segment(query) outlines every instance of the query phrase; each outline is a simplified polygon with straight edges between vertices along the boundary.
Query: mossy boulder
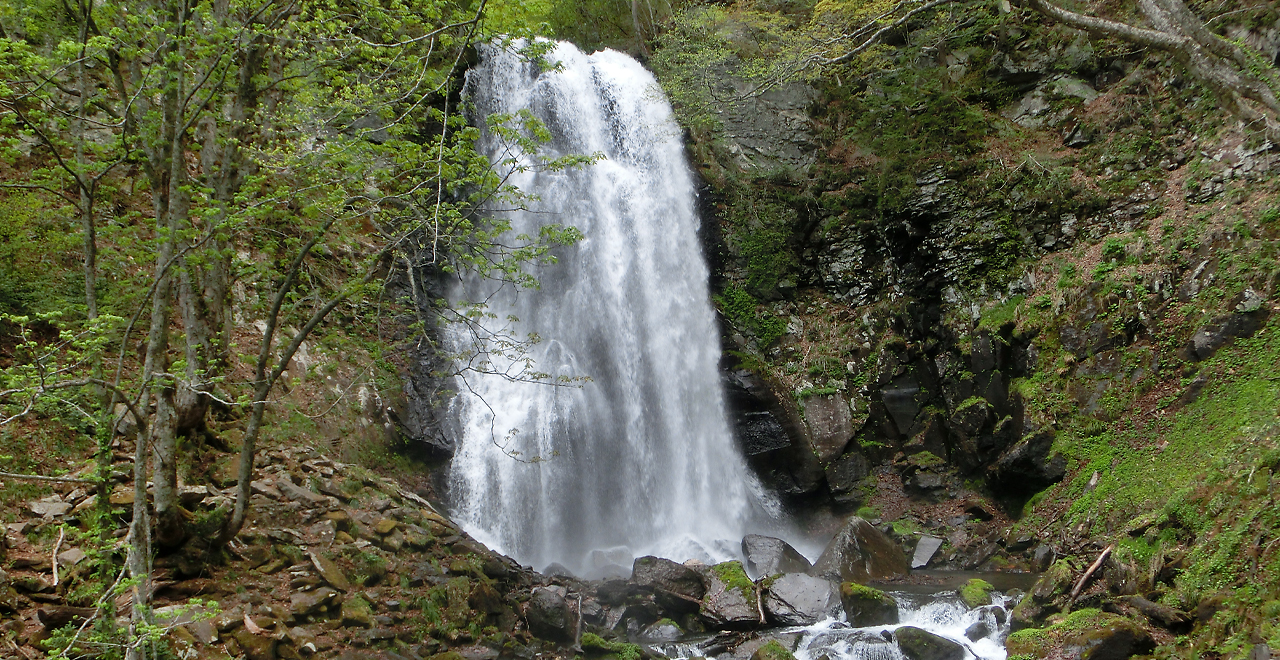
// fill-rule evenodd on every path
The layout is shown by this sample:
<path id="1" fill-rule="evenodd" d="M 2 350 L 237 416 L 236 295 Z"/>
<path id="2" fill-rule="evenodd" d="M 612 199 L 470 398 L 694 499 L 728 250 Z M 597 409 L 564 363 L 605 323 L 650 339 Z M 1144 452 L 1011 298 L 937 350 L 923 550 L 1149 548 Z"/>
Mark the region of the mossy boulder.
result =
<path id="1" fill-rule="evenodd" d="M 740 562 L 731 560 L 702 570 L 706 591 L 700 607 L 700 615 L 709 626 L 719 629 L 742 629 L 755 627 L 761 624 L 754 583 L 748 578 Z"/>
<path id="2" fill-rule="evenodd" d="M 840 587 L 841 602 L 846 613 L 849 624 L 855 627 L 867 627 L 894 624 L 899 622 L 897 603 L 894 598 L 882 591 L 852 582 L 843 582 Z"/>
<path id="3" fill-rule="evenodd" d="M 1024 629 L 1011 634 L 1006 641 L 1006 649 L 1010 656 L 1048 657 L 1063 654 L 1078 657 L 1082 660 L 1124 660 L 1130 657 L 1151 652 L 1156 645 L 1148 632 L 1132 620 L 1095 609 L 1085 609 L 1072 613 L 1047 628 Z"/>
<path id="4" fill-rule="evenodd" d="M 373 613 L 370 604 L 358 595 L 343 601 L 341 608 L 341 626 L 346 627 L 372 628 L 374 624 Z"/>
<path id="5" fill-rule="evenodd" d="M 751 660 L 795 660 L 795 655 L 776 639 L 770 640 L 756 650 L 751 656 Z"/>
<path id="6" fill-rule="evenodd" d="M 964 646 L 940 636 L 922 629 L 911 626 L 904 626 L 894 631 L 894 637 L 906 660 L 964 660 L 966 653 Z"/>
<path id="7" fill-rule="evenodd" d="M 587 632 L 581 636 L 580 645 L 585 655 L 592 658 L 603 658 L 607 660 L 640 660 L 643 655 L 641 647 L 635 644 L 617 641 L 607 640 L 594 633 Z"/>
<path id="8" fill-rule="evenodd" d="M 991 600 L 991 593 L 994 589 L 993 585 L 983 580 L 975 578 L 970 580 L 960 588 L 960 596 L 968 608 L 975 609 L 990 604 Z"/>
<path id="9" fill-rule="evenodd" d="M 1076 567 L 1068 560 L 1062 559 L 1053 564 L 1044 572 L 1026 597 L 1021 600 L 1011 613 L 1012 625 L 1015 630 L 1038 627 L 1048 615 L 1061 611 L 1061 604 L 1074 582 Z"/>

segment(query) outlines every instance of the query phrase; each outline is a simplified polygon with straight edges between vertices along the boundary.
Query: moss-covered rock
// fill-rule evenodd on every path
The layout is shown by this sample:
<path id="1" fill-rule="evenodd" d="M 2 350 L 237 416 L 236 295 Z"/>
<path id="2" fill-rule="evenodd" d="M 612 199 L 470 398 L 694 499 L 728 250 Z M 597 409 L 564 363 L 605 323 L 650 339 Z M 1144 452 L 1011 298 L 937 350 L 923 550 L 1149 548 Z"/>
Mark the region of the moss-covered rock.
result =
<path id="1" fill-rule="evenodd" d="M 368 602 L 359 596 L 355 596 L 343 601 L 341 608 L 341 626 L 346 627 L 372 628 L 374 624 L 372 609 Z"/>
<path id="2" fill-rule="evenodd" d="M 966 653 L 965 649 L 962 645 L 922 629 L 910 626 L 904 626 L 894 631 L 894 637 L 905 658 L 909 660 L 964 660 Z"/>
<path id="3" fill-rule="evenodd" d="M 794 654 L 775 639 L 769 641 L 757 649 L 751 656 L 751 660 L 795 660 Z"/>
<path id="4" fill-rule="evenodd" d="M 1011 634 L 1006 641 L 1006 649 L 1010 656 L 1050 657 L 1066 649 L 1076 649 L 1081 660 L 1120 660 L 1152 651 L 1155 646 L 1153 639 L 1145 629 L 1132 620 L 1095 609 L 1083 609 L 1068 615 L 1047 628 L 1024 629 Z"/>
<path id="5" fill-rule="evenodd" d="M 712 628 L 727 629 L 738 629 L 754 627 L 761 624 L 754 583 L 748 578 L 740 562 L 731 561 L 712 566 L 704 572 L 707 588 L 700 607 L 700 615 Z"/>
<path id="6" fill-rule="evenodd" d="M 866 627 L 898 623 L 899 618 L 896 599 L 882 591 L 852 582 L 843 582 L 840 587 L 841 601 L 851 626 Z"/>
<path id="7" fill-rule="evenodd" d="M 967 606 L 972 609 L 984 606 L 990 604 L 991 600 L 990 594 L 994 589 L 993 585 L 981 579 L 974 578 L 970 580 L 960 588 L 960 596 Z"/>
<path id="8" fill-rule="evenodd" d="M 580 644 L 585 654 L 589 657 L 611 660 L 640 660 L 642 656 L 642 649 L 638 645 L 617 641 L 607 640 L 596 634 L 587 632 L 583 634 L 580 640 Z"/>

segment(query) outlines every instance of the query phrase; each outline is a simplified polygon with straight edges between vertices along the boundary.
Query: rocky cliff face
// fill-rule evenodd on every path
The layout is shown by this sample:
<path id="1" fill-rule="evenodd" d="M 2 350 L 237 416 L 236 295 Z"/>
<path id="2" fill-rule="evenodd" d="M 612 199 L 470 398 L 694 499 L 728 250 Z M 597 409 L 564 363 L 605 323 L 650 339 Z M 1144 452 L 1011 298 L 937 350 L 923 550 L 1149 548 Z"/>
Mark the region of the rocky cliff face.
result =
<path id="1" fill-rule="evenodd" d="M 1053 449 L 1063 419 L 1028 405 L 1027 385 L 1049 372 L 1079 411 L 1103 420 L 1116 415 L 1102 404 L 1131 383 L 1149 384 L 1162 379 L 1162 355 L 1150 345 L 1168 321 L 1169 301 L 1191 301 L 1212 275 L 1214 248 L 1240 240 L 1240 232 L 1229 229 L 1182 253 L 1159 242 L 1187 217 L 1187 205 L 1219 198 L 1232 183 L 1265 180 L 1276 162 L 1269 143 L 1247 149 L 1236 135 L 1201 136 L 1189 125 L 1176 80 L 1161 80 L 1140 61 L 1093 44 L 1082 34 L 1035 24 L 1001 24 L 991 35 L 995 48 L 977 48 L 963 42 L 924 50 L 902 49 L 897 61 L 950 81 L 954 88 L 980 90 L 980 152 L 938 164 L 907 162 L 908 178 L 875 181 L 876 148 L 897 149 L 859 127 L 848 113 L 869 108 L 836 82 L 795 83 L 758 95 L 729 61 L 718 95 L 743 94 L 746 100 L 716 109 L 717 128 L 698 134 L 694 151 L 717 196 L 722 245 L 726 348 L 734 356 L 725 377 L 744 449 L 767 480 L 783 493 L 855 506 L 866 503 L 872 467 L 896 461 L 909 488 L 924 497 L 955 489 L 953 476 L 981 479 L 994 494 L 1017 501 L 1063 478 L 1067 461 Z M 791 232 L 780 246 L 796 256 L 795 274 L 782 273 L 771 286 L 759 286 L 758 236 L 771 228 L 769 219 L 741 222 L 744 204 L 757 211 L 771 203 L 775 222 Z M 1257 330 L 1268 314 L 1265 303 L 1197 328 L 1182 356 Z M 1140 118 L 1124 106 L 1146 101 L 1171 115 Z M 885 94 L 896 83 L 870 76 L 860 84 L 865 93 Z M 1250 296 L 1264 299 L 1273 283 L 1259 281 Z M 931 112 L 924 101 L 897 113 Z"/>

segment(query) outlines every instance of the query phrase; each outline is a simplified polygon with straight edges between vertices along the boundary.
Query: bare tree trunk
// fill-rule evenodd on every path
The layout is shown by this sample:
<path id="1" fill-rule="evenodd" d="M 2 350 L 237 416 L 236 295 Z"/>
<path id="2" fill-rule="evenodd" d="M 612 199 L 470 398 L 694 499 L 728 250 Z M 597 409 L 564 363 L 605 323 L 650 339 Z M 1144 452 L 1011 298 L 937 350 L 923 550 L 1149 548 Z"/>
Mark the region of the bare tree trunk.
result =
<path id="1" fill-rule="evenodd" d="M 1280 126 L 1275 119 L 1280 114 L 1280 104 L 1272 86 L 1277 80 L 1275 72 L 1266 66 L 1254 67 L 1244 49 L 1213 34 L 1182 0 L 1139 0 L 1139 9 L 1155 29 L 1139 27 L 1070 11 L 1044 0 L 1029 0 L 1030 6 L 1044 15 L 1069 26 L 1114 37 L 1167 52 L 1181 63 L 1191 75 L 1210 88 L 1231 105 L 1237 114 L 1247 121 L 1263 123 L 1269 135 L 1280 135 Z M 1263 107 L 1260 111 L 1253 103 Z"/>
<path id="2" fill-rule="evenodd" d="M 77 64 L 78 100 L 78 110 L 73 121 L 73 130 L 76 142 L 75 156 L 80 178 L 79 192 L 81 221 L 84 234 L 84 262 L 85 296 L 88 320 L 92 320 L 98 317 L 96 290 L 96 229 L 94 219 L 94 199 L 87 185 L 86 177 L 87 163 L 85 152 L 86 130 L 85 114 L 87 109 L 90 87 L 86 59 L 86 51 L 92 0 L 83 0 L 78 3 L 80 14 L 79 38 L 81 47 Z"/>

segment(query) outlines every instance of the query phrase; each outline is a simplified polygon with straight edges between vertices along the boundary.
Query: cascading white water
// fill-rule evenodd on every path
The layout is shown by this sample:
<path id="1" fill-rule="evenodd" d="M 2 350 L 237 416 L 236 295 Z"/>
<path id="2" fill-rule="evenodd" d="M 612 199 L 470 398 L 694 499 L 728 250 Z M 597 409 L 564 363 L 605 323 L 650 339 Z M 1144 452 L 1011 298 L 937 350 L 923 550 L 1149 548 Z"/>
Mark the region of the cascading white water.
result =
<path id="1" fill-rule="evenodd" d="M 479 278 L 464 279 L 452 293 L 454 303 L 487 300 L 492 332 L 536 333 L 542 340 L 529 351 L 537 369 L 554 377 L 590 378 L 579 387 L 560 387 L 471 374 L 451 404 L 456 448 L 451 470 L 452 513 L 466 530 L 493 548 L 540 568 L 553 561 L 587 573 L 610 561 L 630 568 L 631 555 L 653 554 L 676 559 L 720 560 L 737 557 L 740 538 L 773 510 L 736 449 L 727 421 L 718 374 L 719 337 L 708 289 L 708 272 L 700 251 L 694 182 L 686 162 L 681 133 L 655 78 L 630 56 L 607 50 L 589 56 L 562 42 L 545 60 L 559 67 L 541 67 L 497 46 L 484 49 L 482 64 L 469 72 L 465 92 L 479 126 L 485 116 L 530 110 L 552 133 L 541 156 L 603 153 L 605 160 L 576 170 L 554 172 L 498 167 L 523 192 L 539 197 L 526 210 L 504 212 L 516 234 L 535 236 L 544 224 L 575 226 L 585 237 L 556 253 L 560 263 L 536 269 L 541 289 L 516 291 Z M 479 146 L 496 163 L 512 156 L 531 166 L 529 155 L 509 152 L 511 145 L 487 131 Z M 453 332 L 453 349 L 465 351 L 470 334 Z"/>
<path id="2" fill-rule="evenodd" d="M 905 626 L 920 628 L 958 644 L 966 650 L 965 658 L 973 660 L 1006 660 L 1005 640 L 1012 628 L 1008 613 L 1016 599 L 994 592 L 991 603 L 977 608 L 969 608 L 954 591 L 933 594 L 890 592 L 898 604 L 899 623 L 865 628 L 854 628 L 845 622 L 844 616 L 824 620 L 810 626 L 773 630 L 785 644 L 793 645 L 796 660 L 905 660 L 905 656 L 891 633 Z M 717 656 L 716 640 L 706 640 L 655 644 L 655 650 L 674 660 Z"/>
<path id="3" fill-rule="evenodd" d="M 1014 600 L 1001 594 L 993 594 L 992 605 L 969 609 L 954 591 L 936 595 L 926 595 L 891 592 L 898 604 L 899 624 L 854 629 L 839 620 L 827 620 L 804 630 L 795 652 L 796 660 L 818 660 L 824 656 L 831 660 L 904 660 L 904 655 L 891 635 L 883 634 L 905 626 L 920 628 L 955 642 L 967 650 L 966 658 L 978 660 L 1006 660 L 1004 641 L 1011 629 L 1007 613 Z M 972 639 L 967 635 L 975 624 L 982 624 L 980 630 L 974 631 Z"/>

